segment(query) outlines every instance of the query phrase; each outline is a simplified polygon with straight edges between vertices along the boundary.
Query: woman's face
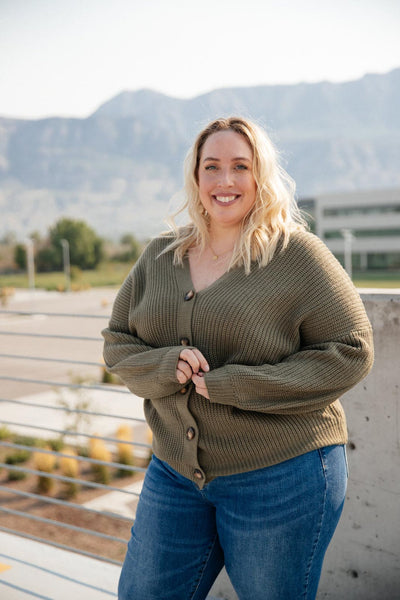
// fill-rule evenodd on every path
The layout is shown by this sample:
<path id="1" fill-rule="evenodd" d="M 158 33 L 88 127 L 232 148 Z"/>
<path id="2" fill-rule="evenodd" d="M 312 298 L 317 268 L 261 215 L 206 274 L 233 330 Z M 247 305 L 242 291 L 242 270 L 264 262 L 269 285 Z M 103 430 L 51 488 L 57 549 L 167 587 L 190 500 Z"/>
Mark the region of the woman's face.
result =
<path id="1" fill-rule="evenodd" d="M 198 173 L 199 194 L 202 205 L 209 215 L 211 227 L 238 228 L 244 218 L 251 210 L 256 200 L 257 185 L 253 175 L 253 151 L 243 136 L 231 130 L 214 133 L 209 136 L 203 145 L 200 157 Z"/>

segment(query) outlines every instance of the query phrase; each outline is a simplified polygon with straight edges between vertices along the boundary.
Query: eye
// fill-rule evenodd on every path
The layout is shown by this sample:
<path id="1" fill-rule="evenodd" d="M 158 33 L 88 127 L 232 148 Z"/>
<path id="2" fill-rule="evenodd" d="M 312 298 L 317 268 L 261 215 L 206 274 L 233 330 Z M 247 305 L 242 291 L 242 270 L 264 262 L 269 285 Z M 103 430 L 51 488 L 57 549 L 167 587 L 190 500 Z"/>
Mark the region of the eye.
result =
<path id="1" fill-rule="evenodd" d="M 242 163 L 238 164 L 235 167 L 236 170 L 248 170 L 248 166 L 244 164 L 240 164 Z"/>
<path id="2" fill-rule="evenodd" d="M 216 165 L 207 165 L 205 168 L 206 171 L 215 170 L 216 170 L 217 166 L 216 168 Z"/>

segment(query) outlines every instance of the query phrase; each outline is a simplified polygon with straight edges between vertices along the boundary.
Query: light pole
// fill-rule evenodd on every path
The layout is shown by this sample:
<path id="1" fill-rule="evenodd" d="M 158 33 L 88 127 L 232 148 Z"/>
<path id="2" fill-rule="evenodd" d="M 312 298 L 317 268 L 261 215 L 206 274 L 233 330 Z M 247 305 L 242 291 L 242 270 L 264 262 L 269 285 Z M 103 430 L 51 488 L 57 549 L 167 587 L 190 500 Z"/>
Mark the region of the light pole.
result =
<path id="1" fill-rule="evenodd" d="M 35 282 L 34 263 L 33 242 L 31 239 L 27 239 L 25 243 L 26 254 L 27 256 L 27 266 L 29 286 L 30 289 L 33 290 L 35 289 Z"/>
<path id="2" fill-rule="evenodd" d="M 65 278 L 66 286 L 66 291 L 70 291 L 71 287 L 70 266 L 70 255 L 69 244 L 68 240 L 64 239 L 61 239 L 60 242 L 62 246 L 63 252 L 63 261 Z"/>
<path id="3" fill-rule="evenodd" d="M 342 228 L 341 232 L 344 239 L 344 261 L 345 269 L 351 280 L 352 278 L 352 244 L 354 236 L 352 230 L 347 228 Z"/>

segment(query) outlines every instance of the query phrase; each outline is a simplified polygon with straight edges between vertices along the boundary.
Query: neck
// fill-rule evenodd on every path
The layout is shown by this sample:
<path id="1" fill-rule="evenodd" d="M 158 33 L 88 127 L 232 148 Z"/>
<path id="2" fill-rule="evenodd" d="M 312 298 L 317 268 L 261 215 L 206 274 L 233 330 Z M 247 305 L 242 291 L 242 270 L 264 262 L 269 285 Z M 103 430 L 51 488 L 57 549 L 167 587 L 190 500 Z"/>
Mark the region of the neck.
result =
<path id="1" fill-rule="evenodd" d="M 209 234 L 209 244 L 212 248 L 214 253 L 221 254 L 229 250 L 233 249 L 238 239 L 240 232 L 239 228 L 222 228 L 210 227 Z"/>

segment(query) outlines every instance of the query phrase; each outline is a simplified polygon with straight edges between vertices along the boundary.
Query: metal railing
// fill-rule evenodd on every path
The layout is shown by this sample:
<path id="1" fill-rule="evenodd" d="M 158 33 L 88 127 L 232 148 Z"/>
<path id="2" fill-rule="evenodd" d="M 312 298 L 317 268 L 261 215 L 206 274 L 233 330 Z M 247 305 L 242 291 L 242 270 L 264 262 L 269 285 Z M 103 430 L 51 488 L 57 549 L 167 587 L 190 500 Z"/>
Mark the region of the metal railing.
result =
<path id="1" fill-rule="evenodd" d="M 0 531 L 13 534 L 117 565 L 122 563 L 134 515 L 132 506 L 139 497 L 140 485 L 151 451 L 143 415 L 138 415 L 138 402 L 134 414 L 130 411 L 132 395 L 123 385 L 111 385 L 97 381 L 60 381 L 59 376 L 48 378 L 41 365 L 87 367 L 98 369 L 100 374 L 105 374 L 104 363 L 69 356 L 39 355 L 28 352 L 16 353 L 16 348 L 9 348 L 13 339 L 22 338 L 49 340 L 53 343 L 65 340 L 102 344 L 102 338 L 82 335 L 72 332 L 56 334 L 51 332 L 21 331 L 5 327 L 7 317 L 33 317 L 39 314 L 47 319 L 71 319 L 71 325 L 81 319 L 100 319 L 98 331 L 108 322 L 108 316 L 101 315 L 61 313 L 57 312 L 0 310 L 0 343 L 5 338 L 7 346 L 0 352 L 1 364 L 21 365 L 20 373 L 0 372 L 0 386 L 16 384 L 21 392 L 15 398 L 0 391 Z M 76 397 L 59 397 L 66 391 L 69 395 L 84 392 L 95 396 L 96 402 L 110 394 L 121 399 L 118 410 L 112 412 L 113 402 L 109 402 L 110 409 L 93 409 L 87 399 L 83 401 Z M 114 509 L 110 493 L 129 499 L 129 510 Z M 37 376 L 29 377 L 22 372 L 28 363 L 38 364 Z M 94 539 L 112 546 L 112 551 L 93 551 Z M 124 426 L 124 433 L 110 433 L 106 427 L 119 424 Z M 74 473 L 60 467 L 63 461 L 72 461 Z M 59 424 L 72 416 L 77 420 L 74 427 Z M 91 430 L 94 418 L 98 427 L 102 418 L 105 422 L 100 432 Z M 40 388 L 47 391 L 26 395 L 23 391 Z M 72 532 L 76 539 L 71 543 L 62 532 Z M 92 508 L 102 498 L 107 509 Z M 49 457 L 49 465 L 45 468 L 38 458 L 45 462 Z M 139 428 L 143 439 L 135 440 Z M 24 414 L 31 415 L 29 422 L 23 419 Z M 128 486 L 126 476 L 131 477 Z M 130 432 L 127 436 L 127 424 Z M 97 454 L 93 449 L 97 445 Z"/>

